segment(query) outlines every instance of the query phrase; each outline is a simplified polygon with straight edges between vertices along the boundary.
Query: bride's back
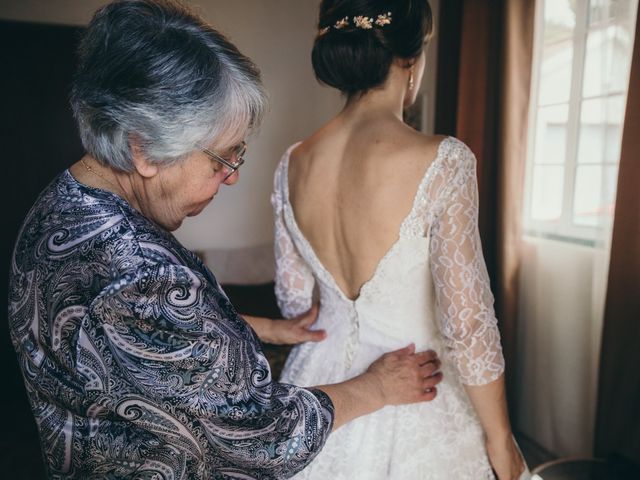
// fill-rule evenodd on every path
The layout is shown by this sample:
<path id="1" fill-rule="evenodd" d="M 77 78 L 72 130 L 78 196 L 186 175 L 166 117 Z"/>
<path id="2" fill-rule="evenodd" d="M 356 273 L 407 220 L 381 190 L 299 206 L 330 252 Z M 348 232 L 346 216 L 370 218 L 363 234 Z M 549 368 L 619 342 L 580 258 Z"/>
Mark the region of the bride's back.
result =
<path id="1" fill-rule="evenodd" d="M 361 288 L 374 274 L 378 263 L 398 238 L 400 225 L 410 211 L 417 188 L 427 168 L 436 155 L 439 138 L 422 136 L 401 121 L 402 109 L 416 100 L 425 65 L 425 46 L 432 30 L 431 11 L 427 2 L 386 2 L 367 0 L 360 2 L 324 0 L 320 4 L 319 28 L 312 52 L 313 69 L 319 81 L 342 92 L 347 100 L 345 107 L 335 118 L 292 151 L 289 163 L 289 184 L 290 198 L 297 223 L 320 261 L 346 296 L 352 299 L 358 297 Z"/>
<path id="2" fill-rule="evenodd" d="M 429 166 L 435 157 L 441 137 L 425 137 L 404 124 L 395 116 L 373 120 L 365 118 L 347 119 L 339 116 L 293 150 L 289 164 L 289 181 L 290 199 L 298 225 L 320 260 L 346 296 L 352 299 L 357 298 L 361 288 L 373 275 L 380 260 L 398 238 L 400 225 L 411 209 L 418 186 Z"/>

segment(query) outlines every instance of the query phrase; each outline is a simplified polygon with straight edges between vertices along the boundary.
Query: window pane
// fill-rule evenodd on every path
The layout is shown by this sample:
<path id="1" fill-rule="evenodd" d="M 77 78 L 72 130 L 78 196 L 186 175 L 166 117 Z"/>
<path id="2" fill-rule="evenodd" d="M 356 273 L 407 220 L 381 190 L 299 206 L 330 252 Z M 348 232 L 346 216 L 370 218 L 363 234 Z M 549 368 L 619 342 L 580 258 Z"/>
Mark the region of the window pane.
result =
<path id="1" fill-rule="evenodd" d="M 617 166 L 579 165 L 577 168 L 574 200 L 573 223 L 577 225 L 595 227 L 604 225 L 613 214 L 615 203 L 615 195 L 617 183 Z"/>
<path id="2" fill-rule="evenodd" d="M 612 97 L 587 100 L 582 103 L 578 153 L 578 163 L 618 163 L 619 159 L 623 120 L 625 108 L 623 95 L 617 95 Z"/>
<path id="3" fill-rule="evenodd" d="M 573 45 L 572 40 L 568 40 L 549 48 L 545 48 L 541 67 L 542 73 L 540 82 L 539 105 L 545 105 L 555 104 L 569 101 L 570 92 L 573 50 Z"/>
<path id="4" fill-rule="evenodd" d="M 590 97 L 615 92 L 621 92 L 627 89 L 631 56 L 634 39 L 633 35 L 625 25 L 613 23 L 591 29 L 588 33 L 583 86 L 583 97 Z"/>
<path id="5" fill-rule="evenodd" d="M 576 19 L 575 2 L 568 0 L 546 0 L 544 6 L 544 20 L 545 24 L 544 31 L 544 41 L 545 45 L 553 43 L 559 39 L 571 38 L 576 24 Z"/>
<path id="6" fill-rule="evenodd" d="M 533 173 L 532 198 L 531 203 L 531 218 L 534 220 L 556 222 L 560 220 L 562 209 L 563 183 L 564 181 L 564 166 L 548 165 L 535 165 Z"/>
<path id="7" fill-rule="evenodd" d="M 590 0 L 589 11 L 589 27 L 606 22 L 612 19 L 624 19 L 636 15 L 632 8 L 634 3 L 630 0 Z"/>
<path id="8" fill-rule="evenodd" d="M 565 160 L 568 112 L 568 105 L 560 105 L 558 106 L 544 107 L 539 109 L 537 117 L 535 150 L 534 161 L 537 164 L 563 164 Z"/>
<path id="9" fill-rule="evenodd" d="M 567 102 L 569 98 L 571 82 L 573 51 L 573 37 L 576 19 L 573 3 L 566 0 L 545 1 L 545 18 L 542 60 L 538 105 L 547 105 Z"/>

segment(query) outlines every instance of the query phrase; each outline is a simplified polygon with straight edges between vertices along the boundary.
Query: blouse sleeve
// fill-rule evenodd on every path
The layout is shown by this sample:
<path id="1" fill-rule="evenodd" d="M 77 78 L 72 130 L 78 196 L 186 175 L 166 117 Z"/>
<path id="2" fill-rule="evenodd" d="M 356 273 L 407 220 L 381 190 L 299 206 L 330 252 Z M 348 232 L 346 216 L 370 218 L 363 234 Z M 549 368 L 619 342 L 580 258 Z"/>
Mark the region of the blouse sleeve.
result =
<path id="1" fill-rule="evenodd" d="M 293 475 L 309 463 L 324 445 L 333 423 L 333 406 L 328 396 L 319 390 L 301 388 L 272 381 L 270 369 L 255 333 L 237 314 L 223 293 L 200 273 L 181 265 L 161 263 L 143 268 L 130 278 L 124 278 L 106 288 L 91 307 L 91 314 L 101 323 L 116 365 L 126 381 L 122 389 L 111 388 L 111 404 L 114 413 L 208 463 L 215 472 L 242 472 L 252 478 L 281 478 Z"/>
<path id="2" fill-rule="evenodd" d="M 473 153 L 461 143 L 462 148 L 454 148 L 444 164 L 445 176 L 438 211 L 431 228 L 430 261 L 438 306 L 438 319 L 448 353 L 452 356 L 462 382 L 469 385 L 482 385 L 497 379 L 504 371 L 504 362 L 488 275 L 483 256 L 478 227 L 478 198 L 476 172 L 476 160 Z"/>
<path id="3" fill-rule="evenodd" d="M 287 319 L 301 314 L 309 310 L 312 305 L 312 298 L 315 281 L 311 270 L 296 248 L 284 221 L 284 204 L 282 179 L 283 175 L 284 162 L 281 162 L 275 174 L 274 181 L 274 189 L 271 199 L 274 211 L 275 229 L 275 237 L 274 242 L 276 266 L 275 292 L 278 304 L 282 313 Z"/>

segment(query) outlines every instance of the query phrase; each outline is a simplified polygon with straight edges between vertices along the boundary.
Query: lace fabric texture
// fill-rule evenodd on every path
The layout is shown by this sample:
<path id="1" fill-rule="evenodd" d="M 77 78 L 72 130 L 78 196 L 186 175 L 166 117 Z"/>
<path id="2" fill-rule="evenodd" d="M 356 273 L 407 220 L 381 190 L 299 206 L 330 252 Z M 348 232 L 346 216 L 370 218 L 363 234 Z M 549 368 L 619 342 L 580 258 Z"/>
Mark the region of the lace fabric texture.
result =
<path id="1" fill-rule="evenodd" d="M 475 157 L 465 144 L 450 136 L 442 141 L 416 192 L 412 208 L 401 225 L 398 239 L 385 254 L 355 300 L 348 299 L 322 264 L 298 227 L 289 199 L 288 184 L 289 155 L 295 144 L 285 153 L 275 173 L 272 201 L 275 214 L 276 292 L 282 313 L 289 318 L 310 309 L 314 288 L 318 289 L 320 305 L 317 327 L 326 329 L 329 335 L 326 341 L 296 346 L 287 360 L 281 381 L 303 386 L 340 382 L 361 373 L 382 354 L 414 342 L 418 349 L 435 349 L 442 359 L 444 377 L 434 401 L 411 406 L 389 407 L 354 421 L 331 434 L 324 448 L 312 463 L 295 478 L 430 479 L 479 479 L 494 478 L 485 451 L 482 430 L 462 385 L 482 385 L 497 379 L 505 369 L 491 293 L 477 226 L 478 204 Z"/>

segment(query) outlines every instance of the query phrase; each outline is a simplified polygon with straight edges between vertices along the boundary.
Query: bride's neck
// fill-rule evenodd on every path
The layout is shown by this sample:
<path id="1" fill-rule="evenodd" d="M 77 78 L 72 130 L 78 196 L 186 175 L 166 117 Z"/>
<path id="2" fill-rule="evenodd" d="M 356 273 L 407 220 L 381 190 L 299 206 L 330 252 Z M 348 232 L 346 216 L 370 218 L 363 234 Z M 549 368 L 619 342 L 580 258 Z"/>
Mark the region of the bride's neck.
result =
<path id="1" fill-rule="evenodd" d="M 393 69 L 389 73 L 389 77 L 383 86 L 371 90 L 361 95 L 355 95 L 349 98 L 340 114 L 343 119 L 357 121 L 366 120 L 370 118 L 375 119 L 394 117 L 402 122 L 404 104 L 407 93 L 406 80 Z"/>
<path id="2" fill-rule="evenodd" d="M 394 117 L 402 121 L 403 101 L 402 97 L 398 98 L 398 94 L 385 90 L 373 90 L 361 95 L 349 98 L 345 106 L 340 114 L 345 120 L 358 121 L 366 120 L 370 118 L 375 119 Z"/>

